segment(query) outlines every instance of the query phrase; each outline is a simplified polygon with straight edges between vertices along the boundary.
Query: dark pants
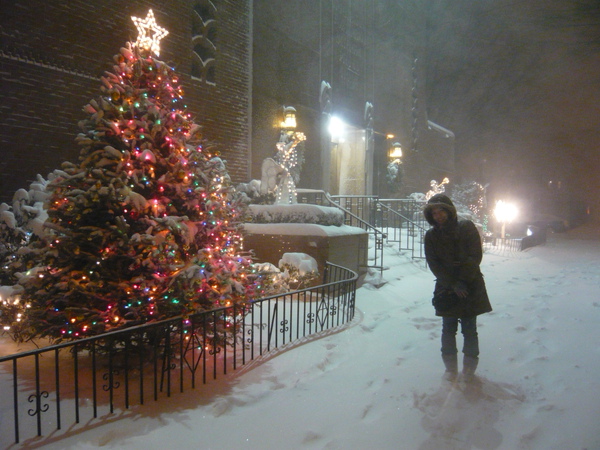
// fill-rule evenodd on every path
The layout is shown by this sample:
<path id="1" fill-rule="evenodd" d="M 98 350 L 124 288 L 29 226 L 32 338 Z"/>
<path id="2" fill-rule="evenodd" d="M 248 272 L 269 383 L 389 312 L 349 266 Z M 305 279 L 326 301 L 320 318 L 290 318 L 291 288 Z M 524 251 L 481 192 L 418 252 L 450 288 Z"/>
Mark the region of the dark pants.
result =
<path id="1" fill-rule="evenodd" d="M 459 318 L 443 317 L 443 323 L 441 341 L 442 346 L 441 351 L 443 355 L 456 355 L 457 351 L 456 336 L 459 320 L 461 325 L 461 329 L 464 339 L 463 352 L 465 356 L 476 358 L 479 354 L 479 349 L 477 329 L 476 316 L 471 317 L 465 317 Z"/>

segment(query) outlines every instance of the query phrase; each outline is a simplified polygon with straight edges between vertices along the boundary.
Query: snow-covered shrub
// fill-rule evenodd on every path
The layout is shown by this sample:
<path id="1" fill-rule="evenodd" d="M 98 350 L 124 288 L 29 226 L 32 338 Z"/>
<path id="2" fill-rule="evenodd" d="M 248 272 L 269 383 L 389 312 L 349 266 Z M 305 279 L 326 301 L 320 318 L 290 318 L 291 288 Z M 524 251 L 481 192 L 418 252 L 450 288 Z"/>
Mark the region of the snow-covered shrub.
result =
<path id="1" fill-rule="evenodd" d="M 312 257 L 304 253 L 293 253 L 285 253 L 279 263 L 279 268 L 283 271 L 283 275 L 287 282 L 287 283 L 291 290 L 298 290 L 308 286 L 318 279 L 319 274 L 317 261 Z"/>
<path id="2" fill-rule="evenodd" d="M 426 195 L 423 193 L 413 193 L 409 195 L 408 198 L 416 201 L 419 202 L 425 203 L 426 201 Z"/>
<path id="3" fill-rule="evenodd" d="M 478 222 L 482 221 L 486 213 L 487 208 L 486 193 L 486 187 L 474 181 L 454 185 L 452 192 L 452 199 L 457 208 L 465 217 Z M 470 215 L 472 217 L 466 217 Z"/>
<path id="4" fill-rule="evenodd" d="M 32 251 L 26 251 L 30 241 L 42 238 L 44 233 L 44 223 L 48 217 L 45 205 L 48 195 L 46 191 L 46 187 L 49 181 L 38 174 L 36 180 L 31 183 L 29 190 L 21 189 L 17 190 L 13 197 L 12 206 L 5 203 L 0 204 L 0 285 L 6 285 L 14 283 L 19 272 L 30 268 L 29 262 Z M 51 173 L 48 178 L 51 179 L 55 177 L 56 173 Z"/>
<path id="5" fill-rule="evenodd" d="M 247 183 L 241 183 L 236 186 L 237 193 L 241 202 L 248 205 L 250 204 L 271 205 L 275 202 L 276 197 L 274 192 L 269 192 L 262 195 L 260 191 L 261 185 L 261 180 L 254 179 Z"/>
<path id="6" fill-rule="evenodd" d="M 389 188 L 391 192 L 398 192 L 401 188 L 404 176 L 404 169 L 402 163 L 399 159 L 394 160 L 387 165 L 386 180 Z"/>
<path id="7" fill-rule="evenodd" d="M 261 278 L 262 282 L 261 288 L 265 297 L 273 295 L 283 294 L 289 292 L 305 288 L 313 284 L 319 278 L 318 265 L 315 259 L 304 253 L 296 253 L 292 252 L 283 254 L 278 267 L 270 263 L 255 263 L 252 265 Z"/>

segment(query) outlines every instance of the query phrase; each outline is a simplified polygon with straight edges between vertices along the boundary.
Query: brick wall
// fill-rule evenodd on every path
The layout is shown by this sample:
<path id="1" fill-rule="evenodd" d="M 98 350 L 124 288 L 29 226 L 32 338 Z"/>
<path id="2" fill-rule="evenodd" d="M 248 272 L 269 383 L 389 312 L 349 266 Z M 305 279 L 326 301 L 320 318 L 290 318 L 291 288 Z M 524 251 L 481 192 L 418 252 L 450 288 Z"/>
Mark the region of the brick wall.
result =
<path id="1" fill-rule="evenodd" d="M 158 23 L 169 30 L 169 35 L 162 41 L 160 58 L 174 67 L 180 76 L 188 109 L 193 114 L 195 122 L 203 125 L 205 137 L 218 143 L 234 181 L 247 181 L 249 175 L 250 83 L 250 0 L 216 0 L 218 28 L 216 84 L 208 85 L 191 77 L 191 28 L 194 0 L 173 0 L 167 3 L 155 1 L 124 2 L 119 0 L 50 2 L 43 0 L 16 0 L 2 3 L 0 18 L 1 49 L 0 54 L 0 201 L 10 201 L 15 190 L 28 187 L 38 173 L 44 176 L 66 160 L 76 160 L 79 150 L 74 142 L 78 129 L 77 122 L 85 117 L 81 107 L 100 93 L 100 76 L 111 67 L 113 55 L 129 40 L 135 40 L 137 33 L 130 16 L 145 17 L 149 8 L 153 9 Z"/>

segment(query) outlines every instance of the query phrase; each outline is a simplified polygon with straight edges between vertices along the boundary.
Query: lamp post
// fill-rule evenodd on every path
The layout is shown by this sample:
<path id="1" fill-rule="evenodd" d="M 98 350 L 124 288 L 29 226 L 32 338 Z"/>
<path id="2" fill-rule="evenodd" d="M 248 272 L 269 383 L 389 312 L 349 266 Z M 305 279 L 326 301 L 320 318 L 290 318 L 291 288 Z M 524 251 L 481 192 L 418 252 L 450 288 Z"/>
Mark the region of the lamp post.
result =
<path id="1" fill-rule="evenodd" d="M 291 106 L 283 106 L 283 120 L 280 125 L 281 131 L 280 138 L 280 142 L 287 142 L 293 133 L 296 128 L 297 124 L 296 117 L 296 109 Z"/>
<path id="2" fill-rule="evenodd" d="M 504 239 L 505 235 L 506 224 L 511 222 L 517 217 L 518 211 L 514 204 L 509 203 L 499 200 L 496 204 L 494 211 L 494 215 L 501 224 L 501 238 Z"/>

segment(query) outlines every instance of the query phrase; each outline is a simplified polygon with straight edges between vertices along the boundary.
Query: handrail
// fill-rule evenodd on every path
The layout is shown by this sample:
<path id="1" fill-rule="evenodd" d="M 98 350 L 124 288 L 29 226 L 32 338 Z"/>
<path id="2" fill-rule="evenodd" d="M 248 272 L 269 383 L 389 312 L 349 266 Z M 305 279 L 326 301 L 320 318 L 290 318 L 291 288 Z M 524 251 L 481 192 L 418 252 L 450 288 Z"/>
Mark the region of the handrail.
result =
<path id="1" fill-rule="evenodd" d="M 398 211 L 393 209 L 388 205 L 383 202 L 386 200 L 377 199 L 376 203 L 378 207 L 395 217 L 400 219 L 399 226 L 392 227 L 394 231 L 391 234 L 388 230 L 387 236 L 393 235 L 392 239 L 388 238 L 389 242 L 398 242 L 399 250 L 410 250 L 412 259 L 425 259 L 423 241 L 425 233 L 427 229 Z M 403 247 L 402 242 L 403 230 L 406 229 L 407 235 L 407 245 Z M 418 243 L 416 243 L 417 232 L 418 230 L 419 238 Z M 408 224 L 408 227 L 404 228 L 403 223 Z M 410 245 L 408 245 L 408 240 L 412 241 Z"/>
<path id="2" fill-rule="evenodd" d="M 354 316 L 358 275 L 352 270 L 327 262 L 322 285 L 254 300 L 249 305 L 219 308 L 185 317 L 179 317 L 106 333 L 100 335 L 1 357 L 0 362 L 7 370 L 0 370 L 0 390 L 4 395 L 1 400 L 0 447 L 7 447 L 12 426 L 14 442 L 19 443 L 24 438 L 39 442 L 39 438 L 52 427 L 59 431 L 66 423 L 68 432 L 72 432 L 76 424 L 83 423 L 88 426 L 91 419 L 110 420 L 100 413 L 107 409 L 112 414 L 117 409 L 128 409 L 135 404 L 143 405 L 150 397 L 157 401 L 175 390 L 182 392 L 230 370 L 234 370 L 283 345 L 348 323 Z M 60 434 L 53 430 L 51 439 L 60 439 Z M 23 436 L 27 432 L 38 435 Z"/>
<path id="3" fill-rule="evenodd" d="M 298 189 L 297 192 L 301 201 L 308 204 L 307 197 L 308 194 L 315 196 L 315 203 L 318 198 L 324 198 L 328 204 L 341 210 L 345 216 L 345 224 L 352 226 L 354 222 L 361 228 L 374 236 L 375 243 L 374 250 L 374 264 L 366 267 L 379 269 L 380 273 L 383 271 L 383 246 L 384 242 L 387 238 L 387 235 L 371 224 L 338 203 L 325 191 L 319 190 Z M 354 196 L 358 198 L 365 196 Z M 302 194 L 305 194 L 304 198 L 302 198 Z M 321 202 L 315 204 L 323 204 Z"/>

